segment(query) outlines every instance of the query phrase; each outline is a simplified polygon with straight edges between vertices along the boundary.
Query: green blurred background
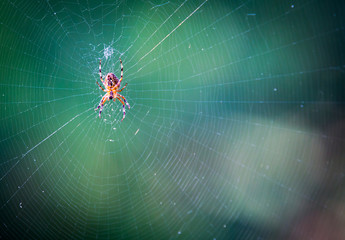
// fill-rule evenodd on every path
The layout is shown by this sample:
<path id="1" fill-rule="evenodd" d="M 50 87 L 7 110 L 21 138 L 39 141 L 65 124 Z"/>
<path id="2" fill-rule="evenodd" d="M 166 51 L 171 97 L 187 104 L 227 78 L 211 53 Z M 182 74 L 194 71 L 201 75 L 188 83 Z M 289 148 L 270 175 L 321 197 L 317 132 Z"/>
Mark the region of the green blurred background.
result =
<path id="1" fill-rule="evenodd" d="M 345 239 L 344 175 L 345 139 L 344 89 L 345 63 L 344 50 L 345 4 L 341 1 L 213 1 L 209 0 L 181 1 L 15 1 L 5 0 L 0 2 L 0 120 L 0 238 L 5 239 L 324 239 Z M 102 59 L 102 74 L 112 72 L 120 76 L 120 56 L 124 67 L 124 82 L 129 84 L 122 93 L 131 106 L 122 122 L 122 105 L 118 102 L 106 102 L 101 120 L 95 110 L 103 94 L 97 85 L 99 60 Z"/>

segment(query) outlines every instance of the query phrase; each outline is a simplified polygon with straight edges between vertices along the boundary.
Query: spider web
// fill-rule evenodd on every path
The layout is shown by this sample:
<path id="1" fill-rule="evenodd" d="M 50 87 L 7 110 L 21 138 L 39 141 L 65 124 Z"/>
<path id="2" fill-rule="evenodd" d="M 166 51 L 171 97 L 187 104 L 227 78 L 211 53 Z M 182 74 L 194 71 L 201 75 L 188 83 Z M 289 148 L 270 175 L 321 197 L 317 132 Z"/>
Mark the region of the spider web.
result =
<path id="1" fill-rule="evenodd" d="M 1 121 L 0 144 L 1 151 L 0 174 L 0 238 L 37 239 L 114 239 L 303 239 L 315 237 L 306 224 L 318 220 L 326 226 L 318 236 L 345 237 L 342 227 L 344 223 L 344 111 L 344 4 L 339 1 L 259 1 L 255 0 L 231 1 L 198 0 L 164 1 L 43 1 L 5 0 L 0 3 L 0 75 Z M 124 84 L 129 83 L 123 94 L 131 106 L 122 122 L 122 105 L 118 102 L 106 102 L 100 119 L 95 109 L 104 93 L 97 87 L 99 59 L 102 59 L 102 73 L 120 75 L 120 56 L 124 67 Z"/>

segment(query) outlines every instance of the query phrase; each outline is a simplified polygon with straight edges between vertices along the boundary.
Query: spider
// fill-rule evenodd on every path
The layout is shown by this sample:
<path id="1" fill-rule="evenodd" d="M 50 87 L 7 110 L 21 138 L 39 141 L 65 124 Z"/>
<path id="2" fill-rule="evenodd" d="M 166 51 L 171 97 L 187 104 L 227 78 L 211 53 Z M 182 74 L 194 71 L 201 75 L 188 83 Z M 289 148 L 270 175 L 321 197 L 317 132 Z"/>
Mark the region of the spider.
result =
<path id="1" fill-rule="evenodd" d="M 116 99 L 117 99 L 122 103 L 123 107 L 123 117 L 121 121 L 125 118 L 126 111 L 125 110 L 125 103 L 130 110 L 130 106 L 126 100 L 125 97 L 118 93 L 120 92 L 127 86 L 127 82 L 124 87 L 120 89 L 121 84 L 120 86 L 122 79 L 123 81 L 123 67 L 122 62 L 120 57 L 121 71 L 121 76 L 120 80 L 112 73 L 108 73 L 103 81 L 101 70 L 101 61 L 100 59 L 99 66 L 99 71 L 100 79 L 103 84 L 105 88 L 105 89 L 96 81 L 97 85 L 106 93 L 102 98 L 98 106 L 95 110 L 98 110 L 100 107 L 99 116 L 101 119 L 101 114 L 104 104 L 107 100 L 112 100 L 113 98 L 115 103 Z"/>

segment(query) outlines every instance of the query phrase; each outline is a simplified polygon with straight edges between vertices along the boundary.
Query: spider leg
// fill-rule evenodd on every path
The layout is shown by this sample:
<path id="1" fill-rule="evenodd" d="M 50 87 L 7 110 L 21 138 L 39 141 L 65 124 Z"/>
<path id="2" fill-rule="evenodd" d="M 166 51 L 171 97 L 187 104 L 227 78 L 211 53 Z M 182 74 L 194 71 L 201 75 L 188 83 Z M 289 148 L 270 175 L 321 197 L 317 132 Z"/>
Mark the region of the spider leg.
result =
<path id="1" fill-rule="evenodd" d="M 123 65 L 120 57 L 121 71 L 121 77 L 119 82 L 121 82 L 123 78 Z"/>
<path id="2" fill-rule="evenodd" d="M 121 89 L 116 92 L 120 92 L 127 86 L 127 82 L 124 87 Z"/>
<path id="3" fill-rule="evenodd" d="M 104 84 L 103 81 L 101 71 L 101 60 L 100 58 L 99 69 L 99 73 L 101 82 Z"/>
<path id="4" fill-rule="evenodd" d="M 108 97 L 106 93 L 102 98 L 99 105 L 98 106 L 95 110 L 98 110 L 100 107 L 99 116 L 101 119 L 101 114 L 104 104 L 108 99 Z"/>
<path id="5" fill-rule="evenodd" d="M 128 102 L 127 102 L 125 97 L 120 94 L 117 94 L 117 96 L 121 97 L 126 104 L 128 108 L 129 110 L 130 108 L 130 106 Z M 119 99 L 119 98 L 118 97 L 118 99 Z"/>
<path id="6" fill-rule="evenodd" d="M 125 109 L 125 105 L 121 98 L 120 98 L 117 96 L 115 97 L 122 103 L 123 107 L 123 117 L 121 121 L 123 121 L 123 120 L 125 117 L 126 112 Z"/>
<path id="7" fill-rule="evenodd" d="M 120 57 L 121 71 L 121 77 L 117 84 L 116 83 L 116 87 L 117 85 L 118 87 L 123 79 L 123 66 L 121 58 Z"/>
<path id="8" fill-rule="evenodd" d="M 96 81 L 97 85 L 105 92 L 106 92 L 100 84 Z"/>

